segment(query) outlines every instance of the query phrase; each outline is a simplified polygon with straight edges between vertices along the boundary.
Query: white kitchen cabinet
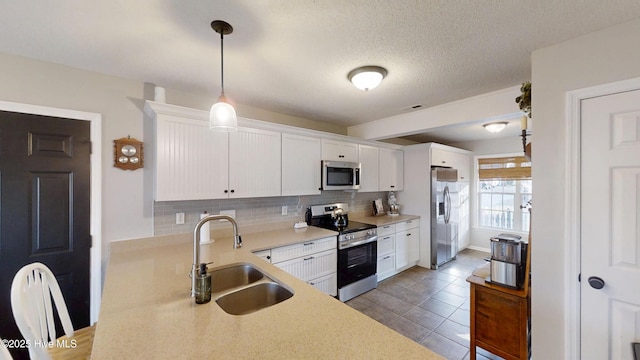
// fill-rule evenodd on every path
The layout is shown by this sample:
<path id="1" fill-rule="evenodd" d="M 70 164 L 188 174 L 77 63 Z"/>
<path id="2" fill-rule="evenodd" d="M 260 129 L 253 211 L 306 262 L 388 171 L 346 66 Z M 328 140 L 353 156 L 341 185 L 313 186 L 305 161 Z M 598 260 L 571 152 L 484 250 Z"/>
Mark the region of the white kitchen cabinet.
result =
<path id="1" fill-rule="evenodd" d="M 378 256 L 377 263 L 377 271 L 378 281 L 381 281 L 395 274 L 395 251 L 390 253 Z"/>
<path id="2" fill-rule="evenodd" d="M 237 132 L 229 132 L 229 185 L 227 194 L 229 198 L 242 198 L 257 197 L 280 196 L 281 192 L 281 133 L 267 130 L 244 128 L 240 128 Z"/>
<path id="3" fill-rule="evenodd" d="M 322 160 L 330 160 L 352 162 L 358 162 L 358 144 L 340 141 L 326 139 L 322 139 Z"/>
<path id="4" fill-rule="evenodd" d="M 228 134 L 210 131 L 206 122 L 159 113 L 154 122 L 155 137 L 153 145 L 150 150 L 152 162 L 151 166 L 155 167 L 154 178 L 154 200 L 159 201 L 214 199 L 219 191 L 226 189 L 228 181 Z"/>
<path id="5" fill-rule="evenodd" d="M 273 264 L 294 276 L 304 281 L 312 281 L 317 278 L 336 273 L 337 267 L 337 249 L 333 249 L 303 257 L 296 258 L 282 262 L 274 263 Z"/>
<path id="6" fill-rule="evenodd" d="M 281 136 L 279 132 L 241 127 L 237 132 L 229 133 L 210 131 L 207 122 L 200 119 L 201 115 L 199 111 L 163 104 L 154 104 L 146 106 L 145 111 L 151 116 L 153 135 L 147 143 L 149 167 L 154 179 L 154 200 L 159 201 L 192 200 L 277 196 L 281 193 Z"/>
<path id="7" fill-rule="evenodd" d="M 396 247 L 396 270 L 401 270 L 414 265 L 419 259 L 419 221 L 411 220 L 396 224 L 396 235 L 395 239 Z"/>
<path id="8" fill-rule="evenodd" d="M 317 289 L 327 294 L 334 296 L 337 294 L 337 273 L 335 272 L 328 275 L 316 278 L 306 282 L 308 283 Z"/>
<path id="9" fill-rule="evenodd" d="M 380 281 L 389 277 L 395 274 L 395 259 L 396 255 L 395 234 L 395 224 L 389 224 L 391 225 L 379 226 L 377 229 L 378 238 L 377 245 L 377 272 L 378 280 Z"/>
<path id="10" fill-rule="evenodd" d="M 380 148 L 379 151 L 379 176 L 379 191 L 398 191 L 403 190 L 404 176 L 403 151 L 394 149 Z"/>
<path id="11" fill-rule="evenodd" d="M 318 138 L 282 133 L 282 196 L 314 195 L 321 194 L 320 188 L 321 186 L 321 140 Z"/>
<path id="12" fill-rule="evenodd" d="M 299 257 L 305 257 L 310 255 L 316 253 L 337 248 L 337 238 L 334 236 L 319 239 L 301 243 L 284 246 L 271 249 L 272 262 L 277 263 Z"/>
<path id="13" fill-rule="evenodd" d="M 458 181 L 470 181 L 471 170 L 472 166 L 472 158 L 470 154 L 460 152 L 435 147 L 431 149 L 431 166 L 445 166 L 454 168 L 458 170 Z"/>
<path id="14" fill-rule="evenodd" d="M 379 148 L 372 146 L 360 144 L 358 146 L 359 162 L 361 163 L 360 184 L 359 192 L 374 192 L 379 191 Z"/>
<path id="15" fill-rule="evenodd" d="M 419 259 L 419 243 L 420 219 L 407 220 L 392 224 L 377 227 L 378 239 L 378 251 L 377 272 L 379 281 L 403 271 L 416 264 Z"/>
<path id="16" fill-rule="evenodd" d="M 318 289 L 330 295 L 337 296 L 337 238 L 334 236 L 324 238 L 286 246 L 271 249 L 271 262 L 276 266 L 296 277 L 307 282 Z"/>

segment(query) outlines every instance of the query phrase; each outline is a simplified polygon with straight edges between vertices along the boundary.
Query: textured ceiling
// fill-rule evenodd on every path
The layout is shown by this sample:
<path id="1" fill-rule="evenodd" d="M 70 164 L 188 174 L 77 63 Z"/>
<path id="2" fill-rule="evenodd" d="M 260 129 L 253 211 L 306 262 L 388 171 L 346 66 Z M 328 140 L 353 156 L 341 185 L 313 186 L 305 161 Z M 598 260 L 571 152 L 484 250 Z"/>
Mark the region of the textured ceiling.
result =
<path id="1" fill-rule="evenodd" d="M 220 37 L 209 27 L 213 19 L 224 19 L 234 27 L 234 32 L 224 38 L 226 93 L 233 101 L 277 112 L 350 126 L 406 112 L 414 105 L 428 107 L 516 85 L 530 79 L 530 51 L 635 18 L 640 16 L 640 0 L 468 0 L 413 1 L 405 0 L 329 0 L 325 1 L 249 0 L 130 1 L 124 0 L 96 1 L 73 0 L 41 1 L 1 0 L 0 51 L 145 82 L 189 92 L 208 93 L 215 99 L 220 92 Z M 353 87 L 345 77 L 349 71 L 362 65 L 379 65 L 388 69 L 388 76 L 378 88 L 365 93 Z"/>

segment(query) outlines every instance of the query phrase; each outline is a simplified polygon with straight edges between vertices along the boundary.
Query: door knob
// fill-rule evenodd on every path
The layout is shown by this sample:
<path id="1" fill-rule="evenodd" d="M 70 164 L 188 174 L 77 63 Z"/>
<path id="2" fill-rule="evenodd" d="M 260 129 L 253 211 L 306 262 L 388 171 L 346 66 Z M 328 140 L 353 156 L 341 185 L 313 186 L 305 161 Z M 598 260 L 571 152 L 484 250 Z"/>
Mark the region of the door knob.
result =
<path id="1" fill-rule="evenodd" d="M 592 276 L 588 278 L 588 281 L 591 287 L 598 290 L 603 288 L 605 284 L 604 280 L 600 278 L 595 276 Z"/>

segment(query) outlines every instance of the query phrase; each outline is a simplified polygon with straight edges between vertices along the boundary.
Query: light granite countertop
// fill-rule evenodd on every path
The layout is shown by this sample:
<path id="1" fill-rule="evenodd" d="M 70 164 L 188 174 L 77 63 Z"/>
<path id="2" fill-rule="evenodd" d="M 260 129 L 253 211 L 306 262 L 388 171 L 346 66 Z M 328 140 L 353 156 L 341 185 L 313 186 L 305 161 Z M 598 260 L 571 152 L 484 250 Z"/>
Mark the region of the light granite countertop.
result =
<path id="1" fill-rule="evenodd" d="M 331 236 L 335 236 L 335 232 L 313 227 L 302 231 L 291 229 L 275 230 L 243 236 L 243 248 L 234 251 L 231 237 L 217 239 L 213 244 L 201 246 L 201 262 L 214 261 L 210 268 L 239 262 L 250 263 L 294 291 L 293 297 L 275 305 L 247 315 L 235 316 L 226 313 L 213 301 L 198 306 L 190 296 L 190 280 L 188 276 L 192 261 L 192 240 L 189 234 L 138 239 L 113 243 L 107 269 L 100 312 L 95 335 L 92 359 L 190 359 L 205 358 L 230 359 L 443 359 L 440 356 L 372 319 L 253 255 L 253 251 Z"/>
<path id="2" fill-rule="evenodd" d="M 401 214 L 396 216 L 385 215 L 377 216 L 358 216 L 350 217 L 351 220 L 358 221 L 378 226 L 379 227 L 392 224 L 399 223 L 411 220 L 417 220 L 421 218 L 418 216 Z"/>

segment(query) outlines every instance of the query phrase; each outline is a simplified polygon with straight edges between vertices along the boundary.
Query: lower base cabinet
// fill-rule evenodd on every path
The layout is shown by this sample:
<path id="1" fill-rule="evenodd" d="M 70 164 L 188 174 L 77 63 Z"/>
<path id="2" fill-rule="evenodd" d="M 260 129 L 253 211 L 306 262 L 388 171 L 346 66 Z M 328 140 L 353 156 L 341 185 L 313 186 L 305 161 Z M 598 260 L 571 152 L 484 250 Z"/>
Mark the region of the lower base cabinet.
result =
<path id="1" fill-rule="evenodd" d="M 419 220 L 409 220 L 394 224 L 379 226 L 377 230 L 378 234 L 378 256 L 377 265 L 378 281 L 382 280 L 399 273 L 414 265 L 419 259 Z"/>
<path id="2" fill-rule="evenodd" d="M 305 281 L 319 290 L 332 296 L 337 296 L 337 242 L 336 237 L 329 237 L 320 239 L 256 252 L 255 254 L 301 280 Z"/>

